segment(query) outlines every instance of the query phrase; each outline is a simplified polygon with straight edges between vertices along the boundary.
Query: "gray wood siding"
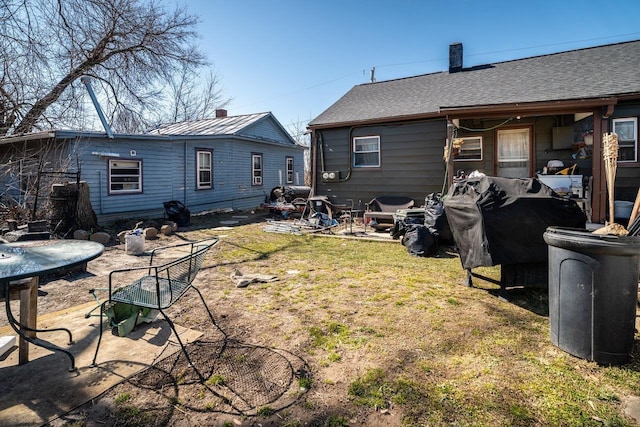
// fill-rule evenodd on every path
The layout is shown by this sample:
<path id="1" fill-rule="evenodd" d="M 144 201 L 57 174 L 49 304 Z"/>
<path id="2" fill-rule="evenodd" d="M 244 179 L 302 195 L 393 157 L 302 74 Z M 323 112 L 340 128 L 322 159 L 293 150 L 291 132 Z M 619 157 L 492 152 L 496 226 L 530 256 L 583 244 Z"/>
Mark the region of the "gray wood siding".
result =
<path id="1" fill-rule="evenodd" d="M 423 204 L 426 196 L 431 193 L 441 191 L 445 176 L 445 165 L 442 159 L 443 148 L 446 136 L 446 123 L 443 119 L 419 123 L 360 127 L 352 129 L 346 128 L 326 130 L 321 131 L 322 153 L 318 153 L 316 176 L 317 183 L 316 194 L 328 196 L 337 203 L 344 203 L 351 198 L 355 205 L 361 208 L 374 197 L 384 195 L 405 195 L 413 198 L 418 206 Z M 381 164 L 379 168 L 350 168 L 352 144 L 353 137 L 370 135 L 380 136 L 380 154 Z M 324 170 L 329 171 L 340 171 L 341 183 L 324 183 L 321 176 L 322 170 L 321 157 L 324 157 Z"/>
<path id="2" fill-rule="evenodd" d="M 173 194 L 172 190 L 175 180 L 175 165 L 182 161 L 181 157 L 175 160 L 171 143 L 156 141 L 91 139 L 86 141 L 80 141 L 78 152 L 81 163 L 82 177 L 89 185 L 92 206 L 98 216 L 102 215 L 159 209 L 163 209 L 162 202 L 170 200 Z M 109 194 L 108 183 L 109 159 L 138 160 L 142 162 L 142 193 L 120 194 Z M 118 154 L 118 157 L 106 155 L 94 155 L 93 152 L 113 154 Z M 131 156 L 131 150 L 135 150 L 135 156 Z"/>
<path id="3" fill-rule="evenodd" d="M 628 163 L 619 163 L 616 171 L 615 200 L 635 201 L 640 185 L 640 172 L 639 163 Z M 636 104 L 622 104 L 616 106 L 611 119 L 620 118 L 629 118 L 633 117 L 638 118 L 638 125 L 640 128 L 640 105 Z M 610 119 L 609 125 L 609 129 L 612 129 L 613 124 Z M 640 130 L 637 129 L 637 135 L 640 135 Z M 638 155 L 640 161 L 640 152 Z"/>
<path id="4" fill-rule="evenodd" d="M 273 187 L 279 185 L 279 170 L 284 176 L 286 156 L 294 157 L 295 172 L 304 180 L 303 149 L 295 146 L 283 146 L 232 138 L 221 139 L 173 140 L 117 140 L 95 139 L 80 142 L 78 152 L 81 161 L 82 177 L 89 184 L 92 205 L 99 219 L 125 217 L 140 213 L 156 216 L 163 213 L 163 201 L 176 200 L 183 202 L 193 213 L 216 209 L 254 209 L 264 202 Z M 120 159 L 142 160 L 142 193 L 122 194 L 108 194 L 108 159 L 117 157 L 95 155 L 91 152 L 99 152 L 119 155 Z M 213 189 L 196 190 L 196 149 L 213 149 Z M 251 186 L 251 153 L 261 153 L 263 157 L 263 186 Z M 136 150 L 136 157 L 131 157 L 130 150 Z"/>
<path id="5" fill-rule="evenodd" d="M 280 130 L 280 129 L 271 118 L 267 117 L 242 130 L 241 135 L 246 136 L 264 139 L 268 141 L 272 141 L 288 145 L 292 145 L 290 136 Z"/>

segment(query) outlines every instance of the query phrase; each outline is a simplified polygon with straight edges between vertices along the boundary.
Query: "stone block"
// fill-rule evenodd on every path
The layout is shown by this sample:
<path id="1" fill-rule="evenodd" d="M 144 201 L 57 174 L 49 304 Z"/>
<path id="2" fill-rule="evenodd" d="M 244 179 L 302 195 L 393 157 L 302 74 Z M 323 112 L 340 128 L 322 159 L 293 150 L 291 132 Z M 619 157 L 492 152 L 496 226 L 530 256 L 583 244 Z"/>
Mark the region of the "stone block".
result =
<path id="1" fill-rule="evenodd" d="M 144 235 L 146 240 L 151 240 L 156 239 L 158 234 L 158 230 L 154 227 L 144 228 Z"/>
<path id="2" fill-rule="evenodd" d="M 100 243 L 104 245 L 107 245 L 111 239 L 111 237 L 108 233 L 104 232 L 97 232 L 90 235 L 90 240 L 96 242 Z"/>
<path id="3" fill-rule="evenodd" d="M 89 238 L 89 233 L 85 230 L 79 229 L 75 231 L 73 235 L 73 238 L 77 240 L 88 240 Z"/>

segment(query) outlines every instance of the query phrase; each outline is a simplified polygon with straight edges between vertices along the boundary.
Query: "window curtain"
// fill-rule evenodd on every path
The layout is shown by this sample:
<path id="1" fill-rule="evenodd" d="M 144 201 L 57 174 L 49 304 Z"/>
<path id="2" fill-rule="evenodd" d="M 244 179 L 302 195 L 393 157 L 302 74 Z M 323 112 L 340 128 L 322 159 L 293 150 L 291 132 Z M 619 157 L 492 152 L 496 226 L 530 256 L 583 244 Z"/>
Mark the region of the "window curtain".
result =
<path id="1" fill-rule="evenodd" d="M 513 130 L 502 130 L 498 132 L 498 138 L 499 142 L 498 147 L 498 161 L 505 162 L 515 162 L 528 161 L 529 153 L 528 129 L 515 129 Z"/>

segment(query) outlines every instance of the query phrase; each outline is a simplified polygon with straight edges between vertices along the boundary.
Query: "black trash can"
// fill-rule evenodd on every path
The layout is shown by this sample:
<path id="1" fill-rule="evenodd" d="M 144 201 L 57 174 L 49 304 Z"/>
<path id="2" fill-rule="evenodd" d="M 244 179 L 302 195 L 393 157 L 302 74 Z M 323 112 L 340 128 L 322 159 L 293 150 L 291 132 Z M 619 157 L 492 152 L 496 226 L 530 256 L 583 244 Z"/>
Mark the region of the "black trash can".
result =
<path id="1" fill-rule="evenodd" d="M 165 213 L 165 218 L 176 223 L 178 227 L 185 227 L 190 226 L 190 211 L 181 201 L 171 200 L 173 201 L 163 202 Z"/>
<path id="2" fill-rule="evenodd" d="M 549 248 L 549 315 L 551 340 L 553 344 L 572 355 L 602 364 L 620 365 L 629 361 L 634 339 L 640 258 L 640 237 L 596 235 L 584 230 L 549 227 L 543 237 Z"/>

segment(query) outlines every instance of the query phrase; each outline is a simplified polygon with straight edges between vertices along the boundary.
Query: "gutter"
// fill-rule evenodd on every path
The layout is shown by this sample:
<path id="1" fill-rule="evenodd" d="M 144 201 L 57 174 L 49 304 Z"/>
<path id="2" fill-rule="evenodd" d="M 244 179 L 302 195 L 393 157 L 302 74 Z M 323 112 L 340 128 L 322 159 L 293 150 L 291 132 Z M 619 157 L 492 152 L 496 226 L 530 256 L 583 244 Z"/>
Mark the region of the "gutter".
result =
<path id="1" fill-rule="evenodd" d="M 30 133 L 9 136 L 0 138 L 0 145 L 8 144 L 27 141 L 46 139 L 51 139 L 56 137 L 56 131 L 46 131 Z"/>
<path id="2" fill-rule="evenodd" d="M 583 100 L 551 101 L 531 103 L 523 103 L 501 104 L 478 106 L 445 106 L 440 108 L 440 113 L 458 118 L 469 118 L 481 116 L 485 117 L 511 115 L 518 113 L 531 114 L 540 114 L 549 115 L 562 113 L 591 112 L 596 108 L 606 107 L 611 108 L 618 103 L 618 99 L 614 97 Z"/>
<path id="3" fill-rule="evenodd" d="M 600 99 L 580 100 L 546 102 L 542 103 L 510 104 L 505 104 L 477 107 L 468 107 L 464 106 L 456 107 L 441 107 L 440 112 L 450 117 L 461 118 L 487 117 L 519 114 L 524 115 L 542 114 L 549 115 L 565 113 L 590 112 L 597 108 L 606 107 L 610 109 L 619 102 L 617 98 L 604 98 Z"/>
<path id="4" fill-rule="evenodd" d="M 313 130 L 367 125 L 413 121 L 418 121 L 428 119 L 439 119 L 486 117 L 512 115 L 519 113 L 526 114 L 541 114 L 550 115 L 562 113 L 591 112 L 596 108 L 615 106 L 622 97 L 604 97 L 593 99 L 579 99 L 520 103 L 452 106 L 441 106 L 437 112 L 381 117 L 368 119 L 316 124 L 309 124 L 307 128 Z M 637 96 L 629 95 L 623 99 L 637 99 Z"/>
<path id="5" fill-rule="evenodd" d="M 446 116 L 439 113 L 428 113 L 426 114 L 393 116 L 351 121 L 327 123 L 315 125 L 308 125 L 307 128 L 311 130 L 331 129 L 338 127 L 356 127 L 368 125 L 378 125 L 386 123 L 395 123 L 399 121 L 405 122 L 414 121 L 421 121 L 428 119 L 444 118 Z"/>

